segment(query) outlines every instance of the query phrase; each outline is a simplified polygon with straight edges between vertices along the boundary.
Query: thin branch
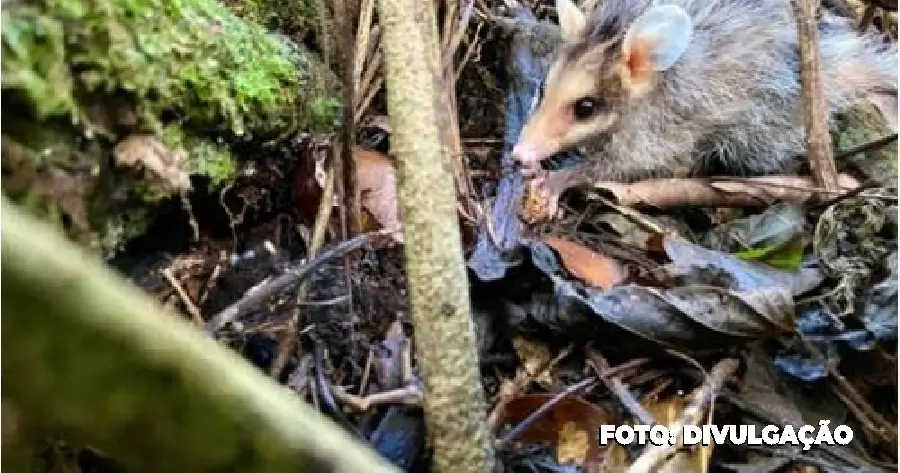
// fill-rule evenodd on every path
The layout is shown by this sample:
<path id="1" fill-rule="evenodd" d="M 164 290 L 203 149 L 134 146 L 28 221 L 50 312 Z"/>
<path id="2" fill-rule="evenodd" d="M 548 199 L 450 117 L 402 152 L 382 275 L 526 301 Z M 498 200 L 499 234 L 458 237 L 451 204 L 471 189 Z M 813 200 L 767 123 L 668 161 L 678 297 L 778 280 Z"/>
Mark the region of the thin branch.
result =
<path id="1" fill-rule="evenodd" d="M 797 176 L 770 176 L 750 178 L 687 178 L 651 179 L 628 184 L 605 182 L 595 184 L 595 188 L 612 193 L 618 205 L 636 207 L 668 208 L 685 206 L 726 207 L 766 207 L 778 202 L 792 202 L 800 204 L 814 203 L 859 187 L 859 183 L 850 176 L 841 174 L 839 182 L 840 186 L 832 190 L 818 188 L 811 179 Z"/>
<path id="2" fill-rule="evenodd" d="M 202 316 L 198 308 L 186 292 L 174 275 L 171 268 L 165 268 L 161 273 L 162 275 L 174 290 L 175 290 L 186 309 L 191 316 L 194 323 L 199 327 L 203 327 L 204 323 Z"/>
<path id="3" fill-rule="evenodd" d="M 2 246 L 3 377 L 16 382 L 4 384 L 3 398 L 31 422 L 50 430 L 66 432 L 73 442 L 92 445 L 102 451 L 113 452 L 125 470 L 137 473 L 163 471 L 240 471 L 248 473 L 290 473 L 313 470 L 325 473 L 394 472 L 398 470 L 239 356 L 203 334 L 187 321 L 172 315 L 138 288 L 104 266 L 96 257 L 82 252 L 48 224 L 35 219 L 3 198 L 0 206 Z"/>
<path id="4" fill-rule="evenodd" d="M 568 387 L 564 390 L 556 395 L 538 408 L 502 437 L 498 442 L 500 446 L 507 445 L 533 425 L 563 400 L 577 393 L 590 388 L 597 384 L 598 381 L 596 377 L 590 377 Z"/>
<path id="5" fill-rule="evenodd" d="M 809 162 L 813 176 L 818 184 L 826 189 L 832 191 L 838 188 L 838 175 L 834 160 L 828 124 L 828 111 L 826 106 L 821 78 L 819 31 L 818 12 L 821 0 L 791 0 L 796 16 L 801 65 L 801 79 L 802 97 L 805 114 Z"/>
<path id="6" fill-rule="evenodd" d="M 277 379 L 285 367 L 298 341 L 298 331 L 302 314 L 302 302 L 308 297 L 309 289 L 308 282 L 304 280 L 297 289 L 295 304 L 289 324 L 287 333 L 279 340 L 279 344 L 275 359 L 270 367 L 270 375 Z M 325 237 L 325 231 L 331 218 L 333 206 L 335 172 L 334 171 L 334 160 L 332 159 L 326 173 L 324 187 L 319 204 L 312 237 L 308 249 L 308 257 L 313 258 L 323 245 Z"/>
<path id="7" fill-rule="evenodd" d="M 206 323 L 206 329 L 211 335 L 226 324 L 260 305 L 267 299 L 288 289 L 309 274 L 318 269 L 328 262 L 347 253 L 372 243 L 372 234 L 360 234 L 353 238 L 342 242 L 323 251 L 310 261 L 301 264 L 262 286 L 250 290 L 238 301 L 214 316 Z"/>
<path id="8" fill-rule="evenodd" d="M 630 392 L 620 378 L 616 376 L 609 376 L 606 374 L 610 371 L 610 367 L 607 361 L 597 349 L 591 348 L 587 348 L 587 354 L 591 367 L 610 391 L 617 396 L 622 404 L 641 424 L 650 425 L 655 425 L 656 421 L 653 417 Z"/>

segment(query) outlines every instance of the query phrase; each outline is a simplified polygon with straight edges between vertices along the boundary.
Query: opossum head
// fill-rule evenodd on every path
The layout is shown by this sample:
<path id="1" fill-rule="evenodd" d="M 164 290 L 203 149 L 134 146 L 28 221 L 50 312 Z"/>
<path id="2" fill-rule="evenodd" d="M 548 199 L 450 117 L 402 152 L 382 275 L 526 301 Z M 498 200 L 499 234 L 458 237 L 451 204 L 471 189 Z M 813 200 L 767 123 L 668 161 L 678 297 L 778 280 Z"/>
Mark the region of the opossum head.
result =
<path id="1" fill-rule="evenodd" d="M 586 16 L 569 0 L 556 0 L 556 6 L 564 44 L 559 57 L 551 67 L 545 79 L 544 90 L 537 107 L 523 128 L 513 152 L 516 161 L 528 165 L 533 165 L 557 153 L 576 148 L 614 128 L 622 115 L 635 101 L 644 99 L 652 89 L 660 73 L 672 67 L 688 48 L 693 34 L 693 26 L 690 18 L 682 8 L 672 5 L 652 6 L 629 25 L 626 30 L 607 39 L 598 41 L 591 37 Z"/>

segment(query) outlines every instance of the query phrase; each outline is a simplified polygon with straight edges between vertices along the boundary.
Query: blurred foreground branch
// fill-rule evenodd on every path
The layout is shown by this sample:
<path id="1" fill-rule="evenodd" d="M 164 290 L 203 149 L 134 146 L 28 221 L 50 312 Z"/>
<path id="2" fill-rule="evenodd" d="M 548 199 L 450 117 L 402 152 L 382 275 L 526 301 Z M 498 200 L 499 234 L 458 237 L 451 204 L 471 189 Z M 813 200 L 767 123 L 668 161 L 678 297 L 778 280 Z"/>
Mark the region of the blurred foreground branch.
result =
<path id="1" fill-rule="evenodd" d="M 202 472 L 221 471 L 262 472 L 393 472 L 397 471 L 294 395 L 178 317 L 164 312 L 155 302 L 56 235 L 50 227 L 28 216 L 2 199 L 2 268 L 3 296 L 2 367 L 4 403 L 13 404 L 27 422 L 62 431 L 72 441 L 86 443 L 110 454 L 131 472 L 184 471 Z"/>

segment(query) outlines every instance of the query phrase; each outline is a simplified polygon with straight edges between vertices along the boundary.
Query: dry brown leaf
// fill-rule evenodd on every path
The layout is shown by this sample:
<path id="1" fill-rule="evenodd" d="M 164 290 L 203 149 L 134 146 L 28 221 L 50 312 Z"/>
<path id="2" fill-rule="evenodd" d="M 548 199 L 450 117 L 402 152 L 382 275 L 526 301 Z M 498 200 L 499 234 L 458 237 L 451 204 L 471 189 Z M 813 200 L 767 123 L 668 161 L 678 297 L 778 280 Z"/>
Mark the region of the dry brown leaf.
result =
<path id="1" fill-rule="evenodd" d="M 549 373 L 537 373 L 541 368 L 549 363 L 552 357 L 549 349 L 546 345 L 539 341 L 527 339 L 518 334 L 512 337 L 511 342 L 522 365 L 527 375 L 533 378 L 541 386 L 548 389 L 552 384 L 552 379 Z"/>
<path id="2" fill-rule="evenodd" d="M 573 462 L 582 466 L 587 473 L 600 473 L 605 455 L 606 447 L 600 446 L 596 439 L 601 424 L 611 423 L 611 416 L 603 409 L 578 397 L 569 397 L 564 399 L 550 409 L 546 414 L 517 437 L 516 442 L 520 444 L 543 444 L 555 446 L 556 457 L 559 462 Z M 552 399 L 556 394 L 533 394 L 516 397 L 507 404 L 504 414 L 503 424 L 515 426 Z"/>
<path id="3" fill-rule="evenodd" d="M 151 178 L 168 186 L 175 192 L 187 191 L 191 189 L 191 183 L 188 173 L 181 168 L 187 157 L 186 152 L 182 149 L 170 150 L 157 136 L 144 134 L 134 134 L 127 137 L 116 145 L 114 152 L 116 165 L 122 167 L 142 168 L 149 173 Z"/>
<path id="4" fill-rule="evenodd" d="M 580 244 L 551 236 L 545 236 L 542 241 L 551 247 L 559 254 L 562 263 L 571 274 L 588 284 L 603 289 L 609 289 L 623 281 L 626 275 L 625 269 L 615 260 Z"/>
<path id="5" fill-rule="evenodd" d="M 399 230 L 401 225 L 398 213 L 398 205 L 395 168 L 390 159 L 379 152 L 358 147 L 353 150 L 357 168 L 357 175 L 362 197 L 362 205 L 384 229 Z"/>
<path id="6" fill-rule="evenodd" d="M 364 221 L 362 227 L 366 230 L 388 229 L 398 231 L 391 235 L 395 242 L 402 243 L 401 225 L 397 195 L 396 178 L 396 170 L 391 160 L 385 155 L 377 151 L 357 146 L 353 146 L 353 155 L 361 197 L 361 205 L 368 214 L 363 216 Z M 315 157 L 314 170 L 306 168 L 298 172 L 307 173 L 313 171 L 315 179 L 320 188 L 324 188 L 326 173 L 325 165 L 327 154 L 321 153 Z M 333 198 L 335 207 L 341 205 L 340 197 L 336 193 Z M 301 176 L 297 177 L 307 179 Z"/>

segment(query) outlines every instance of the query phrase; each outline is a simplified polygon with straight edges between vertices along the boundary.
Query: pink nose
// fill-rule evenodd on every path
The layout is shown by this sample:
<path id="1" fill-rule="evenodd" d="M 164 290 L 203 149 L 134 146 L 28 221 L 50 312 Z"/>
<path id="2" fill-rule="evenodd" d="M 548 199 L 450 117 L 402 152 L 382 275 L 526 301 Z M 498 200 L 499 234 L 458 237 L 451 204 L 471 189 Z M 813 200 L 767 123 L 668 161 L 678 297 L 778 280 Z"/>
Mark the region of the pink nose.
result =
<path id="1" fill-rule="evenodd" d="M 536 150 L 534 147 L 528 144 L 524 144 L 520 143 L 515 145 L 512 152 L 513 158 L 517 161 L 523 164 L 530 164 L 536 161 L 539 161 Z"/>

